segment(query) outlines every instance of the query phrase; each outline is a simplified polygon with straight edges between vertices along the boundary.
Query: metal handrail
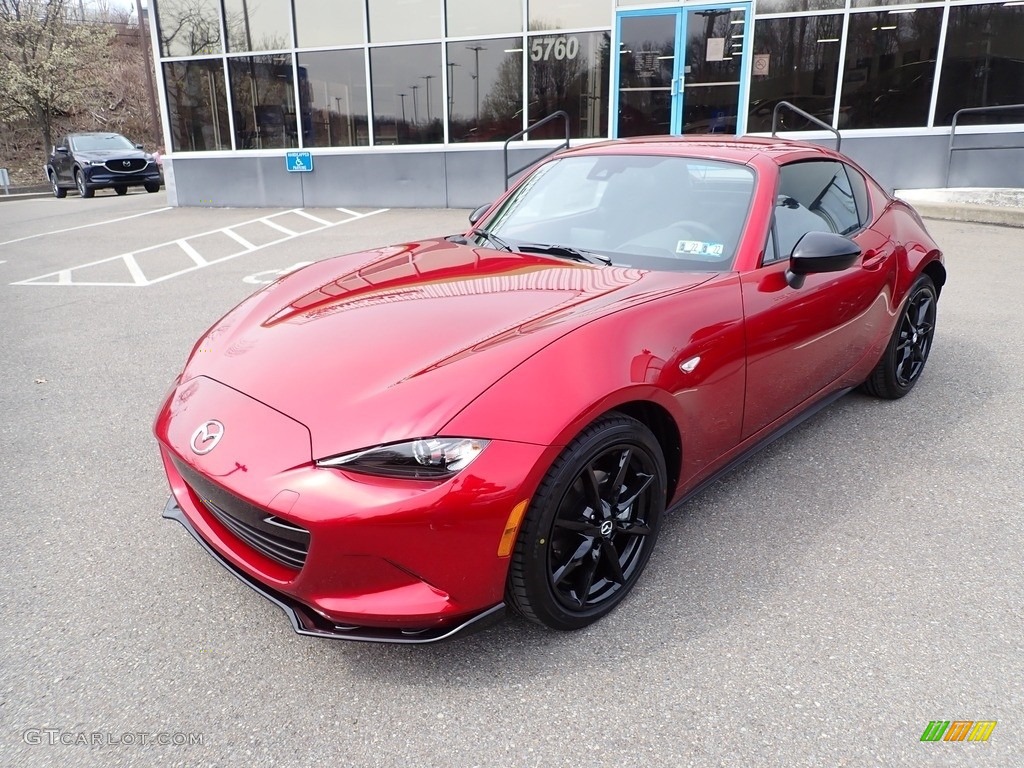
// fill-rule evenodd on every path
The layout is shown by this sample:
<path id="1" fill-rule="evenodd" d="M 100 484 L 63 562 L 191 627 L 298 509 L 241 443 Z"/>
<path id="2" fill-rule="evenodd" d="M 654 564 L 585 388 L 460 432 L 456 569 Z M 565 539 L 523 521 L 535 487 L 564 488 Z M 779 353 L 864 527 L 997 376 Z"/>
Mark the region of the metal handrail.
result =
<path id="1" fill-rule="evenodd" d="M 779 112 L 782 107 L 786 107 L 800 116 L 825 129 L 833 133 L 836 137 L 836 151 L 840 151 L 842 138 L 839 131 L 823 121 L 807 112 L 786 101 L 780 101 L 775 106 L 773 111 L 772 128 L 772 137 L 777 138 L 777 131 Z"/>
<path id="2" fill-rule="evenodd" d="M 944 187 L 949 188 L 949 177 L 951 169 L 952 153 L 955 151 L 976 150 L 1010 149 L 1024 149 L 1024 145 L 1007 145 L 976 147 L 954 147 L 954 142 L 958 118 L 961 114 L 970 113 L 996 112 L 1017 110 L 1024 111 L 1024 104 L 1015 104 L 1013 105 L 1005 105 L 985 107 L 973 107 L 961 109 L 954 113 L 952 121 L 948 148 Z"/>
<path id="3" fill-rule="evenodd" d="M 570 119 L 568 113 L 562 109 L 550 114 L 507 139 L 504 144 L 503 151 L 505 179 L 505 190 L 508 191 L 509 181 L 512 177 L 544 158 L 570 146 Z M 510 143 L 527 135 L 532 131 L 560 117 L 564 119 L 565 127 L 565 137 L 563 142 L 553 149 L 510 173 L 509 168 L 508 148 Z"/>

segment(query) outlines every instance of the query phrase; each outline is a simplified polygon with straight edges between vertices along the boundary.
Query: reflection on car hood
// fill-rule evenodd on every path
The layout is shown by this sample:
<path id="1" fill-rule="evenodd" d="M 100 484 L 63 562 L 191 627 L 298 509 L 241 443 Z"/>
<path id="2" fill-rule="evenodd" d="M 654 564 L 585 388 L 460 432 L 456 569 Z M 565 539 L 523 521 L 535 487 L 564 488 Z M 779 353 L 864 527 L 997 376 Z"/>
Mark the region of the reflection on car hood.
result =
<path id="1" fill-rule="evenodd" d="M 320 457 L 345 450 L 435 433 L 487 387 L 532 354 L 587 321 L 658 294 L 692 287 L 711 278 L 710 274 L 657 273 L 628 268 L 599 267 L 531 255 L 513 254 L 436 240 L 344 256 L 311 265 L 255 294 L 217 323 L 197 345 L 184 376 L 206 375 L 253 397 L 305 424 L 312 432 L 314 453 Z"/>

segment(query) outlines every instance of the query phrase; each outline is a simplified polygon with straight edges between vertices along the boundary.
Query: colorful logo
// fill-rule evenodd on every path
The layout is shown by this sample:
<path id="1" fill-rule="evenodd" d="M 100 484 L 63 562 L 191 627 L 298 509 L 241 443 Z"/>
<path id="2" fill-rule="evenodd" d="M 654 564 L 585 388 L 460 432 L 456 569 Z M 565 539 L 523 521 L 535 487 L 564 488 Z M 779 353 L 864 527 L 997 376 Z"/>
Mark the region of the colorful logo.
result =
<path id="1" fill-rule="evenodd" d="M 930 721 L 919 739 L 924 742 L 949 741 L 987 741 L 997 724 L 997 721 Z"/>

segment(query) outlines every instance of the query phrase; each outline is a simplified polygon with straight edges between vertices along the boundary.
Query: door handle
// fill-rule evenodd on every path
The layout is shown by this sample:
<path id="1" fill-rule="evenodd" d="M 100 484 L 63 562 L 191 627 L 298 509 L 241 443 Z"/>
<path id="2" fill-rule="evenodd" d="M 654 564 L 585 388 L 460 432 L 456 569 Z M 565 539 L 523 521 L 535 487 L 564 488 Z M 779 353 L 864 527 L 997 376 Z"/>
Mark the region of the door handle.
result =
<path id="1" fill-rule="evenodd" d="M 862 268 L 870 270 L 876 270 L 882 266 L 886 259 L 887 253 L 883 251 L 868 250 L 864 254 L 862 262 Z"/>

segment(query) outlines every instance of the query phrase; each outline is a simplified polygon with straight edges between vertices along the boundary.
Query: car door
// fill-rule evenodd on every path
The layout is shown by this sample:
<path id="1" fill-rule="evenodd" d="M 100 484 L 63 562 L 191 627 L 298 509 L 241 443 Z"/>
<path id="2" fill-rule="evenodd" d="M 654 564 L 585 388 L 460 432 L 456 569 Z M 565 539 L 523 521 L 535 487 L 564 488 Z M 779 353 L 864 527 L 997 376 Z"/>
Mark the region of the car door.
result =
<path id="1" fill-rule="evenodd" d="M 747 387 L 744 413 L 743 438 L 749 437 L 835 383 L 861 359 L 888 325 L 888 300 L 895 277 L 895 247 L 889 239 L 867 228 L 872 220 L 863 178 L 845 164 L 834 160 L 806 160 L 782 166 L 769 240 L 760 268 L 741 277 L 746 325 L 747 361 Z M 809 275 L 801 288 L 790 288 L 785 276 L 791 251 L 803 235 L 811 231 L 831 232 L 851 237 L 863 250 L 856 265 L 844 271 Z"/>
<path id="2" fill-rule="evenodd" d="M 69 137 L 63 137 L 58 147 L 66 151 L 56 151 L 54 157 L 54 164 L 58 179 L 62 183 L 70 183 L 74 181 L 71 171 L 73 164 L 71 143 Z"/>

